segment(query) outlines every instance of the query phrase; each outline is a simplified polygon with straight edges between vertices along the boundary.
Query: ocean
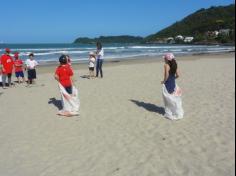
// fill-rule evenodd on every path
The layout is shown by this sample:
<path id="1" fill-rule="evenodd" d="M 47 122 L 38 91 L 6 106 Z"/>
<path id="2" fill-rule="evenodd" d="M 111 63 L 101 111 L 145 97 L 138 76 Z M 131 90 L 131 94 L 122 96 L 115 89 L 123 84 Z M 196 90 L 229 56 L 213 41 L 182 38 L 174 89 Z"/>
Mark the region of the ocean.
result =
<path id="1" fill-rule="evenodd" d="M 161 45 L 155 44 L 157 45 L 127 44 L 108 44 L 103 46 L 105 54 L 105 59 L 110 60 L 121 59 L 125 59 L 133 57 L 146 57 L 161 56 L 165 53 L 169 52 L 173 52 L 177 56 L 184 55 L 188 55 L 208 53 L 212 53 L 231 52 L 235 51 L 235 46 L 207 45 Z M 12 53 L 19 52 L 22 59 L 24 60 L 28 58 L 29 53 L 33 52 L 35 54 L 35 58 L 39 63 L 43 64 L 47 64 L 52 62 L 56 62 L 61 54 L 67 54 L 71 56 L 73 62 L 85 62 L 88 60 L 88 56 L 89 52 L 97 50 L 95 45 L 70 44 L 0 44 L 0 54 L 3 54 L 5 48 L 10 48 L 12 51 Z"/>

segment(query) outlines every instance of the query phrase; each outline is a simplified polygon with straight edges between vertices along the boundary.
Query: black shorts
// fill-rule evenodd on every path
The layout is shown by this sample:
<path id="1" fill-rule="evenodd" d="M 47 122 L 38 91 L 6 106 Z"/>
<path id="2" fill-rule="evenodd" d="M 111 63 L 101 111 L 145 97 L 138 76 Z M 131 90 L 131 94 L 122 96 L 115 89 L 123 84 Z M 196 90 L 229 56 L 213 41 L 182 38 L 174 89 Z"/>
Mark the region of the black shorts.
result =
<path id="1" fill-rule="evenodd" d="M 64 87 L 68 94 L 72 94 L 72 86 L 68 86 L 70 87 Z"/>
<path id="2" fill-rule="evenodd" d="M 31 69 L 29 70 L 28 71 L 28 78 L 29 80 L 36 79 L 36 70 L 35 69 Z"/>
<path id="3" fill-rule="evenodd" d="M 89 67 L 89 71 L 94 71 L 94 67 Z"/>

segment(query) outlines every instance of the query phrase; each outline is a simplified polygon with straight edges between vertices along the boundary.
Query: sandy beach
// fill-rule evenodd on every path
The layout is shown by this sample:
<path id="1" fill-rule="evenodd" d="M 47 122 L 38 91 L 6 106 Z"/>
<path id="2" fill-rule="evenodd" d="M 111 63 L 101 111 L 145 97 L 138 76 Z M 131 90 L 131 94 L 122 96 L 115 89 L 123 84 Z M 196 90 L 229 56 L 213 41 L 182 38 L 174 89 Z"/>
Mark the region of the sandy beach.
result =
<path id="1" fill-rule="evenodd" d="M 79 90 L 81 104 L 79 117 L 63 118 L 56 115 L 60 105 L 60 96 L 57 84 L 53 77 L 55 66 L 39 67 L 37 84 L 29 87 L 22 84 L 6 90 L 0 89 L 0 176 L 231 176 L 235 175 L 235 53 L 177 57 L 181 76 L 177 83 L 183 90 L 183 105 L 185 112 L 184 119 L 179 121 L 171 121 L 163 117 L 163 102 L 160 82 L 163 78 L 163 62 L 156 58 L 110 62 L 104 64 L 104 79 L 89 80 L 83 76 L 88 74 L 87 64 L 74 64 L 76 84 Z"/>

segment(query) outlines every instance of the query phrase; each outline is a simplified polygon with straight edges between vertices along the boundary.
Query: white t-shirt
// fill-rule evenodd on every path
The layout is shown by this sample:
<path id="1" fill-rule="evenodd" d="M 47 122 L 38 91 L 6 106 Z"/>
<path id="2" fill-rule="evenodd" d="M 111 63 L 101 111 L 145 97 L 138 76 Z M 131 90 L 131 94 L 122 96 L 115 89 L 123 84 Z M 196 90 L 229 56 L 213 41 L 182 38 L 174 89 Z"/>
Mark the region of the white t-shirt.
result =
<path id="1" fill-rule="evenodd" d="M 92 68 L 90 67 L 95 67 L 95 58 L 90 58 L 89 61 L 89 67 Z"/>
<path id="2" fill-rule="evenodd" d="M 97 50 L 97 59 L 103 59 L 104 55 L 104 50 L 102 48 L 101 50 Z"/>
<path id="3" fill-rule="evenodd" d="M 38 64 L 38 62 L 34 60 L 27 59 L 25 63 L 28 69 L 35 69 L 35 68 Z"/>

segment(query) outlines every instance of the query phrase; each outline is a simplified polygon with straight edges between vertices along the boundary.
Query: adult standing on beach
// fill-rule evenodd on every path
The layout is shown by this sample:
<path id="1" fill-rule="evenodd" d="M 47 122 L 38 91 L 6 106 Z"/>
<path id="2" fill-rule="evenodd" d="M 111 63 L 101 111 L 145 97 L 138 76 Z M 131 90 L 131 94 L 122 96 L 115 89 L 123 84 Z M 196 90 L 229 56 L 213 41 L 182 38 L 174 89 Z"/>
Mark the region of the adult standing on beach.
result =
<path id="1" fill-rule="evenodd" d="M 174 54 L 170 53 L 169 53 L 164 56 L 165 63 L 164 66 L 164 79 L 161 83 L 163 84 L 163 96 L 165 107 L 165 117 L 166 117 L 172 120 L 177 120 L 183 118 L 184 112 L 182 106 L 181 94 L 182 94 L 181 90 L 176 84 L 175 80 L 178 78 L 179 78 L 179 74 L 177 62 L 176 62 Z"/>
<path id="2" fill-rule="evenodd" d="M 103 77 L 103 72 L 102 68 L 103 64 L 104 51 L 101 43 L 99 42 L 97 42 L 97 46 L 96 57 L 97 55 L 96 61 L 97 59 L 96 66 L 96 77 L 100 76 L 99 75 L 99 71 L 102 79 Z"/>
<path id="3" fill-rule="evenodd" d="M 6 78 L 8 78 L 8 84 L 10 88 L 11 86 L 11 81 L 12 73 L 14 65 L 14 63 L 13 58 L 10 56 L 11 50 L 8 48 L 5 49 L 5 54 L 2 55 L 0 61 L 1 68 L 2 72 L 2 83 L 3 89 L 6 89 Z"/>

